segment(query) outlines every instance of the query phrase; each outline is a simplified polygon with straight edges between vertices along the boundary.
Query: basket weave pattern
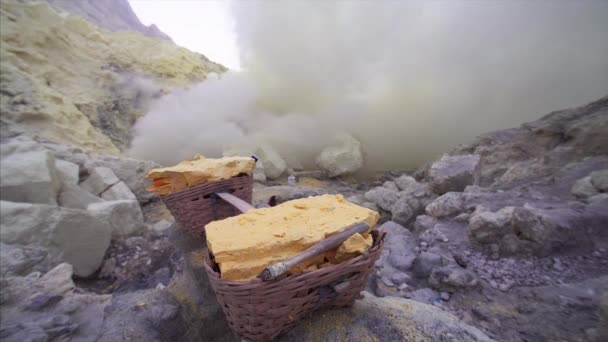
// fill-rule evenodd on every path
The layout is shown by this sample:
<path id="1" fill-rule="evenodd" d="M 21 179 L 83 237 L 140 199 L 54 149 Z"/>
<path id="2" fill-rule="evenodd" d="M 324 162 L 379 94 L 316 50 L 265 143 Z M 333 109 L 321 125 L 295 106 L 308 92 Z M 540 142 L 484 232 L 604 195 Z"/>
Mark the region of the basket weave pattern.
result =
<path id="1" fill-rule="evenodd" d="M 219 220 L 240 214 L 238 210 L 228 203 L 225 202 L 212 193 L 219 191 L 228 192 L 250 204 L 252 200 L 252 176 L 242 175 L 225 180 L 217 181 L 199 185 L 194 187 L 171 194 L 161 196 L 161 199 L 181 226 L 188 230 L 194 237 L 203 241 L 205 240 L 204 229 L 205 225 L 215 220 Z"/>
<path id="2" fill-rule="evenodd" d="M 205 270 L 220 305 L 233 332 L 241 339 L 248 341 L 268 341 L 290 330 L 298 320 L 318 309 L 344 307 L 352 305 L 355 299 L 360 298 L 360 293 L 366 286 L 368 277 L 381 253 L 385 233 L 372 230 L 374 245 L 364 254 L 336 265 L 285 277 L 277 280 L 264 282 L 256 280 L 245 282 L 226 281 L 220 278 L 217 266 L 210 255 L 208 255 Z M 333 286 L 346 283 L 349 285 L 343 288 Z"/>

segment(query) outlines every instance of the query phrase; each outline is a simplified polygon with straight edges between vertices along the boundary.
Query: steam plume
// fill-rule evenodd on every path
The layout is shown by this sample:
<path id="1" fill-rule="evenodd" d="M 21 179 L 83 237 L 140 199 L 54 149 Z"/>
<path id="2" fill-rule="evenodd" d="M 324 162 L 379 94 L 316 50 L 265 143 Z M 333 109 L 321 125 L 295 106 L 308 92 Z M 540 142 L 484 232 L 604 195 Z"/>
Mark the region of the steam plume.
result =
<path id="1" fill-rule="evenodd" d="M 233 2 L 233 8 L 243 71 L 214 78 L 185 90 L 177 91 L 157 101 L 147 115 L 137 123 L 130 155 L 170 164 L 197 153 L 218 157 L 225 146 L 270 141 L 284 154 L 296 157 L 310 167 L 313 159 L 334 131 L 348 131 L 362 141 L 366 153 L 368 169 L 406 169 L 414 167 L 485 131 L 518 125 L 554 110 L 580 105 L 603 96 L 608 89 L 608 2 L 575 1 L 571 2 L 484 1 L 450 2 L 320 2 L 255 2 Z"/>

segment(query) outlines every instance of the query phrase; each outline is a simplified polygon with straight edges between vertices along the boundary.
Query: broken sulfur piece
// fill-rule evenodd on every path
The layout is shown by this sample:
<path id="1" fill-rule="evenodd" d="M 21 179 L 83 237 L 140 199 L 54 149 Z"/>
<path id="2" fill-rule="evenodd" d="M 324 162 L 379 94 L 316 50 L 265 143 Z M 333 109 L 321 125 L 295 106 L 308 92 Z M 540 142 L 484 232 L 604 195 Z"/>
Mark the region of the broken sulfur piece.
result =
<path id="1" fill-rule="evenodd" d="M 201 155 L 197 155 L 191 160 L 183 161 L 176 165 L 171 167 L 160 168 L 151 170 L 146 174 L 145 178 L 152 179 L 152 185 L 145 190 L 161 195 L 165 195 L 187 189 L 194 186 L 211 182 L 228 179 L 242 174 L 251 175 L 255 167 L 255 159 L 248 157 L 227 157 L 215 159 L 205 157 Z"/>

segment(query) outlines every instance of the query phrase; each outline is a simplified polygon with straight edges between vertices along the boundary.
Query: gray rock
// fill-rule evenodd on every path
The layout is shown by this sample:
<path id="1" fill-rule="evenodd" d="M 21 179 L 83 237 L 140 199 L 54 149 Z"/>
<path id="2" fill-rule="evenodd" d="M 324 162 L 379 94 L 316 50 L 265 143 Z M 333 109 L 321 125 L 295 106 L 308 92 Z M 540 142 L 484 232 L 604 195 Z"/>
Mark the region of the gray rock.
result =
<path id="1" fill-rule="evenodd" d="M 390 279 L 393 283 L 399 287 L 403 284 L 406 283 L 411 280 L 411 278 L 408 274 L 401 272 L 395 272 L 391 277 Z"/>
<path id="2" fill-rule="evenodd" d="M 480 176 L 480 157 L 477 155 L 464 155 L 450 156 L 444 155 L 441 159 L 432 164 L 428 172 L 428 178 L 434 193 L 443 194 L 452 191 L 461 192 L 469 185 L 474 185 L 478 183 Z"/>
<path id="3" fill-rule="evenodd" d="M 67 262 L 73 265 L 77 276 L 87 276 L 94 272 L 100 265 L 110 241 L 110 226 L 105 222 L 97 219 L 84 210 L 71 209 L 39 204 L 18 203 L 2 201 L 0 205 L 1 222 L 0 227 L 0 237 L 4 243 L 13 244 L 31 245 L 46 249 L 48 253 L 47 263 L 54 265 L 60 262 Z"/>
<path id="4" fill-rule="evenodd" d="M 46 151 L 30 151 L 32 152 L 14 153 L 2 158 L 0 165 L 0 198 L 7 201 L 50 204 L 57 205 L 57 196 L 60 186 L 60 181 L 55 168 L 55 160 L 53 155 Z"/>
<path id="5" fill-rule="evenodd" d="M 173 225 L 173 223 L 169 221 L 165 220 L 160 220 L 162 221 L 157 222 L 153 225 L 151 227 L 152 230 L 157 233 L 162 233 L 166 231 Z"/>
<path id="6" fill-rule="evenodd" d="M 64 208 L 55 215 L 55 220 L 50 224 L 51 240 L 53 244 L 50 249 L 51 253 L 58 258 L 73 265 L 75 274 L 83 277 L 88 276 L 95 272 L 101 264 L 106 251 L 109 246 L 111 233 L 111 228 L 107 223 L 94 217 L 84 210 L 69 209 Z"/>
<path id="7" fill-rule="evenodd" d="M 415 216 L 417 212 L 417 207 L 416 209 L 412 208 L 411 204 L 411 199 L 405 197 L 401 197 L 391 206 L 390 210 L 392 214 L 392 220 L 400 224 L 406 225 L 406 224 L 410 223 Z M 417 206 L 417 202 L 413 205 Z"/>
<path id="8" fill-rule="evenodd" d="M 465 212 L 460 214 L 455 217 L 455 220 L 459 222 L 468 222 L 470 217 L 470 214 Z"/>
<path id="9" fill-rule="evenodd" d="M 600 320 L 598 330 L 600 337 L 604 339 L 608 339 L 608 290 L 605 290 L 603 294 L 600 298 L 599 308 L 599 312 Z"/>
<path id="10" fill-rule="evenodd" d="M 80 168 L 78 164 L 67 161 L 60 159 L 55 159 L 55 165 L 59 178 L 63 184 L 78 184 L 79 180 L 79 170 Z"/>
<path id="11" fill-rule="evenodd" d="M 437 254 L 430 252 L 423 252 L 414 260 L 413 268 L 415 275 L 421 278 L 425 278 L 428 277 L 432 270 L 436 267 L 442 264 L 441 256 Z"/>
<path id="12" fill-rule="evenodd" d="M 161 165 L 152 161 L 147 161 L 130 158 L 107 156 L 99 157 L 99 156 L 94 159 L 88 160 L 85 165 L 90 174 L 94 168 L 100 166 L 107 167 L 113 170 L 114 174 L 130 188 L 142 205 L 158 198 L 156 194 L 149 192 L 145 190 L 149 181 L 144 178 L 145 174 L 151 169 L 161 167 Z"/>
<path id="13" fill-rule="evenodd" d="M 46 245 L 49 237 L 49 227 L 50 223 L 53 219 L 54 214 L 58 208 L 53 206 L 47 205 L 25 203 L 21 203 L 5 201 L 0 201 L 0 239 L 3 243 L 10 244 L 29 245 L 31 244 Z"/>
<path id="14" fill-rule="evenodd" d="M 570 244 L 580 243 L 584 237 L 580 236 L 575 228 L 580 214 L 577 210 L 569 208 L 555 208 L 543 210 L 527 206 L 521 207 L 505 207 L 494 213 L 486 211 L 474 212 L 469 222 L 469 237 L 475 242 L 489 246 L 493 244 L 498 245 L 500 254 L 505 255 L 523 254 L 527 255 L 531 254 L 543 256 L 547 255 L 553 251 L 564 248 Z"/>
<path id="15" fill-rule="evenodd" d="M 396 182 L 391 181 L 387 181 L 383 183 L 383 187 L 384 187 L 392 191 L 399 192 L 400 190 L 395 183 Z"/>
<path id="16" fill-rule="evenodd" d="M 496 212 L 484 211 L 475 212 L 471 216 L 469 222 L 469 233 L 475 241 L 482 243 L 489 243 L 496 242 L 505 235 L 511 232 L 508 226 L 514 207 L 506 207 Z"/>
<path id="17" fill-rule="evenodd" d="M 283 342 L 294 342 L 318 340 L 320 335 L 324 341 L 349 341 L 358 342 L 370 340 L 383 341 L 460 341 L 464 342 L 481 341 L 493 341 L 480 330 L 467 325 L 445 311 L 427 304 L 401 298 L 389 297 L 379 298 L 363 291 L 363 299 L 356 301 L 352 307 L 324 312 L 322 315 L 312 315 L 296 325 L 294 329 L 277 340 Z"/>
<path id="18" fill-rule="evenodd" d="M 394 179 L 393 181 L 401 191 L 406 190 L 410 188 L 418 183 L 413 177 L 407 175 L 403 175 L 398 178 Z"/>
<path id="19" fill-rule="evenodd" d="M 428 215 L 435 217 L 439 217 L 450 216 L 462 212 L 464 209 L 464 202 L 463 198 L 462 193 L 456 192 L 449 192 L 440 196 L 427 206 L 425 210 Z"/>
<path id="20" fill-rule="evenodd" d="M 430 274 L 428 280 L 429 285 L 437 290 L 454 292 L 460 289 L 476 287 L 479 283 L 476 275 L 472 272 L 464 269 L 456 265 L 447 265 L 449 266 L 435 267 Z"/>
<path id="21" fill-rule="evenodd" d="M 592 184 L 590 175 L 576 181 L 571 189 L 571 193 L 575 196 L 581 198 L 585 198 L 593 196 L 598 194 L 599 192 L 596 187 Z"/>
<path id="22" fill-rule="evenodd" d="M 377 187 L 370 190 L 365 193 L 365 199 L 374 203 L 379 207 L 384 210 L 391 211 L 393 204 L 399 199 L 399 195 L 396 191 L 392 191 L 383 187 Z"/>
<path id="23" fill-rule="evenodd" d="M 253 180 L 259 182 L 265 182 L 268 180 L 267 179 L 263 163 L 261 160 L 257 160 L 255 168 L 253 174 Z"/>
<path id="24" fill-rule="evenodd" d="M 105 310 L 105 317 L 101 328 L 101 337 L 95 341 L 103 342 L 126 341 L 175 341 L 188 340 L 188 337 L 192 338 L 184 328 L 188 326 L 184 320 L 183 314 L 179 312 L 180 304 L 168 291 L 151 289 L 114 295 L 110 303 Z M 204 316 L 200 318 L 211 324 L 208 318 Z"/>
<path id="25" fill-rule="evenodd" d="M 28 299 L 24 307 L 24 310 L 31 311 L 38 311 L 48 306 L 53 305 L 60 301 L 64 296 L 52 293 L 37 293 Z"/>
<path id="26" fill-rule="evenodd" d="M 41 277 L 30 275 L 26 277 L 9 277 L 3 284 L 3 291 L 11 292 L 11 300 L 2 304 L 4 312 L 10 312 L 10 315 L 4 315 L 0 325 L 2 341 L 96 341 L 101 334 L 101 328 L 104 317 L 104 309 L 111 296 L 107 295 L 84 294 L 79 291 L 74 291 L 74 284 L 72 280 L 72 267 L 68 264 L 61 264 Z"/>
<path id="27" fill-rule="evenodd" d="M 411 269 L 413 263 L 416 257 L 411 252 L 407 251 L 391 251 L 388 258 L 388 262 L 394 267 L 399 270 L 403 271 L 407 271 Z"/>
<path id="28" fill-rule="evenodd" d="M 91 175 L 84 181 L 79 185 L 84 189 L 93 194 L 98 196 L 108 189 L 112 186 L 120 181 L 111 169 L 107 167 L 96 167 L 89 171 Z"/>
<path id="29" fill-rule="evenodd" d="M 107 201 L 122 200 L 137 200 L 136 196 L 133 193 L 129 187 L 128 187 L 124 182 L 120 181 L 113 185 L 108 189 L 101 194 L 102 198 Z"/>
<path id="30" fill-rule="evenodd" d="M 30 273 L 37 264 L 41 263 L 46 258 L 48 253 L 45 249 L 33 246 L 10 245 L 2 243 L 0 243 L 0 274 L 2 277 L 18 275 L 24 275 Z"/>
<path id="31" fill-rule="evenodd" d="M 427 230 L 431 229 L 436 225 L 437 221 L 434 217 L 429 216 L 425 215 L 420 215 L 416 217 L 416 220 L 414 224 L 414 231 L 418 234 L 420 234 Z"/>
<path id="32" fill-rule="evenodd" d="M 589 203 L 597 203 L 605 201 L 608 201 L 608 193 L 601 193 L 596 195 L 595 195 L 588 198 L 587 201 Z"/>
<path id="33" fill-rule="evenodd" d="M 415 301 L 417 302 L 424 303 L 430 303 L 438 296 L 437 292 L 436 292 L 429 288 L 422 288 L 411 292 L 410 294 L 410 298 Z"/>
<path id="34" fill-rule="evenodd" d="M 256 154 L 262 162 L 263 164 L 265 174 L 268 179 L 274 179 L 278 178 L 286 172 L 287 166 L 286 162 L 274 148 L 268 144 L 264 143 L 260 144 L 256 150 Z"/>
<path id="35" fill-rule="evenodd" d="M 334 177 L 351 174 L 357 171 L 363 166 L 364 161 L 360 142 L 350 135 L 345 133 L 337 135 L 331 145 L 323 149 L 321 153 L 317 156 L 316 161 L 317 166 L 328 174 L 329 177 Z"/>
<path id="36" fill-rule="evenodd" d="M 119 237 L 126 236 L 138 233 L 142 231 L 144 227 L 143 219 L 143 215 L 138 201 L 134 200 L 118 200 L 116 201 L 107 201 L 90 204 L 87 209 L 91 214 L 101 220 L 110 224 L 113 237 Z"/>
<path id="37" fill-rule="evenodd" d="M 92 194 L 86 190 L 75 184 L 69 183 L 64 183 L 61 188 L 61 190 L 58 199 L 60 206 L 65 207 L 79 209 L 86 209 L 89 204 L 93 203 L 102 202 L 102 199 Z"/>
<path id="38" fill-rule="evenodd" d="M 595 188 L 601 192 L 608 192 L 608 169 L 605 170 L 595 171 L 590 174 L 591 182 Z"/>
<path id="39" fill-rule="evenodd" d="M 49 271 L 40 278 L 39 283 L 44 291 L 57 294 L 63 294 L 72 290 L 76 287 L 72 279 L 74 269 L 71 264 L 65 263 L 61 263 L 51 270 Z"/>

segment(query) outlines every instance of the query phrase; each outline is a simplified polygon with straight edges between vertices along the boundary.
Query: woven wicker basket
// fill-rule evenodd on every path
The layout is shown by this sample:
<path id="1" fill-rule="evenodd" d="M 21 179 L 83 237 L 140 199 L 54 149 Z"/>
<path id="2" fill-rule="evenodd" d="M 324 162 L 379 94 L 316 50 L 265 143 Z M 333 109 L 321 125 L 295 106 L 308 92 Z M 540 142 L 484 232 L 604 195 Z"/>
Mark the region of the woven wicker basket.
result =
<path id="1" fill-rule="evenodd" d="M 218 198 L 214 193 L 218 191 L 228 192 L 250 204 L 252 200 L 252 176 L 244 174 L 225 180 L 217 181 L 199 185 L 176 193 L 161 196 L 161 199 L 181 226 L 188 230 L 194 237 L 202 241 L 205 239 L 204 230 L 205 225 L 212 221 L 226 218 L 241 214 L 238 210 L 231 205 Z"/>
<path id="2" fill-rule="evenodd" d="M 374 244 L 366 253 L 337 265 L 265 282 L 255 280 L 247 282 L 226 281 L 220 278 L 218 268 L 213 259 L 212 255 L 208 254 L 205 270 L 220 305 L 232 330 L 238 338 L 248 341 L 268 341 L 290 330 L 298 320 L 320 308 L 333 308 L 351 306 L 356 298 L 360 298 L 360 293 L 366 286 L 368 277 L 381 253 L 385 232 L 372 231 Z"/>

